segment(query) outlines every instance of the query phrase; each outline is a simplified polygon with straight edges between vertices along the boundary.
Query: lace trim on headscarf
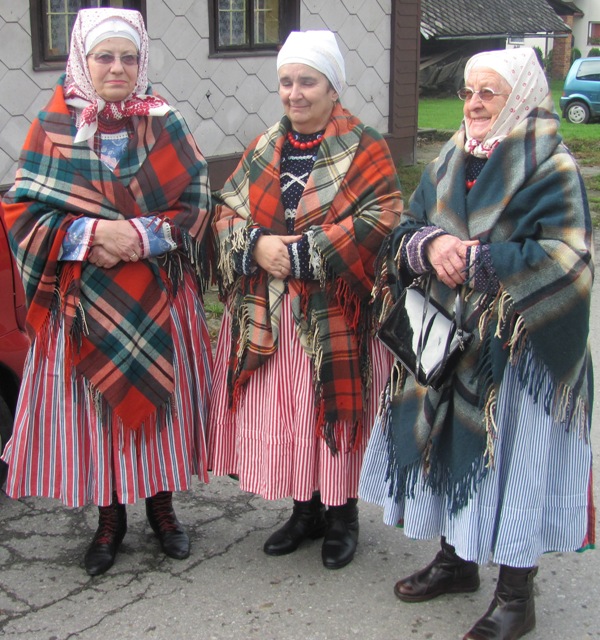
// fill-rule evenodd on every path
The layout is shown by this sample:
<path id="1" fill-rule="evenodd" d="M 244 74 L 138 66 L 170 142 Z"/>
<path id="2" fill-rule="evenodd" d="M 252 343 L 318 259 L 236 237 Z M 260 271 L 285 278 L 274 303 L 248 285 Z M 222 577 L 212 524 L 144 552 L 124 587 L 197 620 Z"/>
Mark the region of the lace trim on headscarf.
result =
<path id="1" fill-rule="evenodd" d="M 98 126 L 98 119 L 100 115 L 104 121 L 111 122 L 125 121 L 133 116 L 159 116 L 164 115 L 170 110 L 170 106 L 160 97 L 151 95 L 135 96 L 120 102 L 107 102 L 98 97 L 95 102 L 90 102 L 77 93 L 77 88 L 73 86 L 65 89 L 65 103 L 74 108 L 76 117 L 76 127 L 78 131 L 75 138 L 75 143 L 87 140 L 95 134 Z"/>

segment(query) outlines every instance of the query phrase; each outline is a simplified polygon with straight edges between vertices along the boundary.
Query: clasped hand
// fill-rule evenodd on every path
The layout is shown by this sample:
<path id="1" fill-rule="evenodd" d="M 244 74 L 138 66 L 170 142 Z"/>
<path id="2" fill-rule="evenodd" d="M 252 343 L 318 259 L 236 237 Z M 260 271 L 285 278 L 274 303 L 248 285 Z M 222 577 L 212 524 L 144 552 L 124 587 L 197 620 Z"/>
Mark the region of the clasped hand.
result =
<path id="1" fill-rule="evenodd" d="M 94 237 L 88 257 L 88 261 L 98 267 L 107 269 L 113 267 L 121 261 L 134 262 L 138 260 L 141 253 L 139 237 L 133 226 L 126 220 L 100 220 L 96 226 Z"/>
<path id="2" fill-rule="evenodd" d="M 435 238 L 427 244 L 426 253 L 428 259 L 438 279 L 449 287 L 453 289 L 464 283 L 467 275 L 467 255 L 468 247 L 479 245 L 479 240 L 472 240 L 464 241 L 457 237 L 452 235 L 446 234 Z"/>
<path id="3" fill-rule="evenodd" d="M 302 239 L 302 235 L 279 236 L 275 235 L 262 235 L 257 241 L 254 250 L 253 256 L 258 265 L 274 277 L 280 279 L 284 279 L 290 275 L 291 271 L 291 265 L 287 246 Z"/>

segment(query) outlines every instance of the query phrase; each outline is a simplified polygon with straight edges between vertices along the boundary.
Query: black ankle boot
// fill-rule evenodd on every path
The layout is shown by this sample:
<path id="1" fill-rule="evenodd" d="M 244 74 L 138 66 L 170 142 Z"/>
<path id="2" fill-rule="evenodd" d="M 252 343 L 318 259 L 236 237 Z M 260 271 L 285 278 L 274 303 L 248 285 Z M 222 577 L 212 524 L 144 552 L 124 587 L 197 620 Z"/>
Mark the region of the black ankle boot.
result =
<path id="1" fill-rule="evenodd" d="M 146 498 L 146 511 L 148 522 L 159 540 L 162 551 L 168 556 L 175 559 L 184 559 L 188 557 L 190 553 L 190 542 L 189 538 L 175 514 L 172 504 L 172 492 L 160 492 L 150 498 Z"/>
<path id="2" fill-rule="evenodd" d="M 127 530 L 127 519 L 125 505 L 119 504 L 115 493 L 111 506 L 98 507 L 99 512 L 98 527 L 84 558 L 84 564 L 87 573 L 92 576 L 103 574 L 113 565 L 116 555 Z"/>
<path id="3" fill-rule="evenodd" d="M 505 565 L 501 565 L 494 599 L 485 615 L 477 621 L 470 631 L 464 636 L 463 640 L 517 640 L 533 629 L 536 625 L 533 586 L 533 581 L 538 568 L 513 568 Z"/>
<path id="4" fill-rule="evenodd" d="M 321 502 L 319 493 L 315 492 L 310 501 L 294 501 L 292 514 L 288 521 L 268 538 L 264 545 L 263 549 L 266 554 L 274 556 L 280 556 L 294 552 L 305 539 L 316 539 L 324 535 L 326 525 L 324 515 L 325 511 L 324 506 Z"/>
<path id="5" fill-rule="evenodd" d="M 324 566 L 329 569 L 338 569 L 344 567 L 352 561 L 357 547 L 359 528 L 357 499 L 350 497 L 345 505 L 329 507 L 326 512 L 327 527 L 322 548 L 322 561 Z"/>
<path id="6" fill-rule="evenodd" d="M 400 599 L 407 602 L 419 602 L 426 601 L 447 593 L 459 593 L 476 591 L 479 587 L 480 582 L 478 570 L 478 565 L 474 562 L 465 561 L 456 554 L 453 546 L 448 544 L 443 536 L 441 542 L 441 549 L 431 563 L 424 568 L 397 582 L 394 588 L 395 595 Z"/>

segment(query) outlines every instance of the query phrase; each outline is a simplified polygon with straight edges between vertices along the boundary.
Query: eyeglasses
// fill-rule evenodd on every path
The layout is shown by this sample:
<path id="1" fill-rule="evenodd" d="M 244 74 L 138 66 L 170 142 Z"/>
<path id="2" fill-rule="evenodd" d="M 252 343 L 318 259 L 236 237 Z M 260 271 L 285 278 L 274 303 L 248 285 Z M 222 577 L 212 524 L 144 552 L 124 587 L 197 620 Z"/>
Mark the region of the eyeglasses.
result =
<path id="1" fill-rule="evenodd" d="M 114 64 L 115 60 L 119 59 L 123 66 L 135 66 L 139 64 L 140 55 L 134 54 L 126 54 L 122 56 L 116 56 L 110 53 L 91 53 L 86 57 L 92 57 L 96 63 L 103 65 L 110 65 Z"/>
<path id="2" fill-rule="evenodd" d="M 475 91 L 468 87 L 462 87 L 457 93 L 458 97 L 463 101 L 467 101 L 472 100 L 473 96 L 477 94 L 483 102 L 488 102 L 497 96 L 505 96 L 510 95 L 505 93 L 496 93 L 493 89 L 489 88 L 483 88 L 479 91 Z"/>

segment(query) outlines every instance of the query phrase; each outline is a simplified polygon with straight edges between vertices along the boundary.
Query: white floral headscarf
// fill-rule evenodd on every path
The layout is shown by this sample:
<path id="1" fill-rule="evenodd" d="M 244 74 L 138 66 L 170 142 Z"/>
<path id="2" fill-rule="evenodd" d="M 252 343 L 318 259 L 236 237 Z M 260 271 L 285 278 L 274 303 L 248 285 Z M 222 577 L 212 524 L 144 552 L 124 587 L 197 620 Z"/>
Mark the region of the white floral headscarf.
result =
<path id="1" fill-rule="evenodd" d="M 537 55 L 532 48 L 523 47 L 517 49 L 489 51 L 476 54 L 467 63 L 464 74 L 465 82 L 472 71 L 478 69 L 486 69 L 496 72 L 508 82 L 512 89 L 505 105 L 492 127 L 482 141 L 470 137 L 466 120 L 465 125 L 466 139 L 465 150 L 477 157 L 487 158 L 495 147 L 525 118 L 549 95 L 549 88 L 545 74 L 539 63 Z"/>
<path id="2" fill-rule="evenodd" d="M 69 56 L 66 69 L 65 92 L 66 103 L 77 110 L 77 134 L 74 142 L 89 140 L 97 130 L 99 113 L 115 120 L 125 119 L 133 115 L 163 115 L 169 111 L 170 107 L 163 99 L 156 96 L 146 95 L 148 87 L 148 37 L 141 14 L 134 10 L 107 8 L 92 8 L 79 11 L 72 30 Z M 118 103 L 108 103 L 99 96 L 94 88 L 87 62 L 88 48 L 85 44 L 90 32 L 94 32 L 94 45 L 103 40 L 100 26 L 106 22 L 106 38 L 115 37 L 115 30 L 121 20 L 123 24 L 123 36 L 131 39 L 132 28 L 138 36 L 139 46 L 139 63 L 137 81 L 131 96 Z"/>

